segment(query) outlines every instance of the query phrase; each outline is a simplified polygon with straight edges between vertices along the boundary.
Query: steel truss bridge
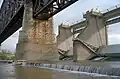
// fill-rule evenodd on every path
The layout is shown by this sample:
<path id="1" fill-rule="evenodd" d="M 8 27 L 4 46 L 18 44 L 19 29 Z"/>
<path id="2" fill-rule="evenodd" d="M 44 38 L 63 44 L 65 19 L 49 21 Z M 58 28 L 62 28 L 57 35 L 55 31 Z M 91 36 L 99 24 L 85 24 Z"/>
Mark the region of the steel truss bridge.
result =
<path id="1" fill-rule="evenodd" d="M 77 1 L 79 0 L 4 0 L 0 10 L 0 44 L 10 36 L 21 27 L 22 27 L 22 23 L 24 10 L 24 4 L 27 3 L 32 2 L 33 4 L 33 18 L 43 20 L 47 20 L 52 16 L 53 16 L 64 9 Z"/>
<path id="2" fill-rule="evenodd" d="M 78 1 L 79 0 L 4 0 L 0 10 L 0 44 L 4 41 L 16 31 L 21 27 L 22 27 L 22 23 L 24 10 L 24 4 L 27 3 L 32 2 L 33 4 L 33 18 L 43 20 L 47 20 L 52 16 L 53 16 L 61 11 L 67 7 Z M 105 17 L 106 25 L 109 25 L 115 23 L 120 22 L 120 17 L 117 16 L 120 16 L 120 6 L 117 7 L 113 9 L 103 13 L 104 19 Z M 81 26 L 80 25 L 84 25 L 85 24 L 84 20 L 83 22 L 78 23 L 79 26 L 74 27 L 74 28 L 78 28 Z M 118 18 L 115 18 L 116 17 Z M 114 19 L 111 19 L 112 18 Z"/>

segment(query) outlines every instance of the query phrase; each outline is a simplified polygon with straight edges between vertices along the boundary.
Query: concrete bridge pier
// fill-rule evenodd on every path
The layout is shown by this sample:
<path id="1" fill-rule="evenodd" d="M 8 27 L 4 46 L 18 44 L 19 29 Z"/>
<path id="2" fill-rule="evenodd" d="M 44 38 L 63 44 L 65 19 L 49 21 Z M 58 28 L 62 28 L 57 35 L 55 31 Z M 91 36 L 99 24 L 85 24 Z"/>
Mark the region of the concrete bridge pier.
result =
<path id="1" fill-rule="evenodd" d="M 40 60 L 53 61 L 57 61 L 58 59 L 57 47 L 56 44 L 55 39 L 55 35 L 53 31 L 53 18 L 51 18 L 48 20 L 43 20 L 33 19 L 33 17 L 32 2 L 27 2 L 29 3 L 26 3 L 24 7 L 25 7 L 24 14 L 23 18 L 22 29 L 19 33 L 19 38 L 18 43 L 16 49 L 16 55 L 17 59 L 32 60 Z"/>
<path id="2" fill-rule="evenodd" d="M 93 47 L 98 48 L 101 46 L 103 46 L 107 45 L 108 41 L 107 36 L 107 30 L 103 15 L 102 14 L 98 12 L 91 11 L 89 12 L 88 10 L 84 16 L 85 19 L 86 17 L 86 25 L 84 30 L 80 31 L 80 32 L 76 39 L 74 39 L 73 45 L 74 61 L 80 60 L 84 60 L 88 58 L 90 57 L 88 56 L 94 55 L 93 52 L 94 51 L 97 51 L 91 48 Z M 89 46 L 90 48 L 90 49 L 88 48 Z M 91 51 L 92 49 L 93 51 Z"/>
<path id="3" fill-rule="evenodd" d="M 1 45 L 0 43 L 0 52 L 2 52 Z"/>

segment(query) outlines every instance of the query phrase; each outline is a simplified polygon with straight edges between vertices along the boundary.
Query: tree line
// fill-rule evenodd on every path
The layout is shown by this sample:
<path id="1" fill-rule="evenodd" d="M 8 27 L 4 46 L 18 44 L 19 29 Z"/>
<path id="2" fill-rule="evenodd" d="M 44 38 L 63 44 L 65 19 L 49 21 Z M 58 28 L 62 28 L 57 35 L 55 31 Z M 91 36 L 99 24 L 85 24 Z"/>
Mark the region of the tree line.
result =
<path id="1" fill-rule="evenodd" d="M 0 60 L 15 60 L 16 58 L 15 57 L 15 53 L 7 50 L 1 50 L 0 53 Z"/>

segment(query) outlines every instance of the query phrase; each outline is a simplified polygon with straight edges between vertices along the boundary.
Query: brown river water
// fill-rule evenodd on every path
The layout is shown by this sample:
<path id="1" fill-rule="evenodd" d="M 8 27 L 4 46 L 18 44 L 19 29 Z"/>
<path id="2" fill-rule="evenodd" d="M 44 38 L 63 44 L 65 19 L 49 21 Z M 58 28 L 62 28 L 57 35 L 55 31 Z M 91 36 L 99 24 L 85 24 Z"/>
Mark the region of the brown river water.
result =
<path id="1" fill-rule="evenodd" d="M 39 68 L 27 67 L 16 67 L 11 64 L 0 64 L 0 79 L 120 79 L 120 78 L 117 77 L 113 78 L 106 76 L 94 76 L 94 75 L 92 76 L 79 73 L 73 72 L 65 71 L 50 69 Z"/>

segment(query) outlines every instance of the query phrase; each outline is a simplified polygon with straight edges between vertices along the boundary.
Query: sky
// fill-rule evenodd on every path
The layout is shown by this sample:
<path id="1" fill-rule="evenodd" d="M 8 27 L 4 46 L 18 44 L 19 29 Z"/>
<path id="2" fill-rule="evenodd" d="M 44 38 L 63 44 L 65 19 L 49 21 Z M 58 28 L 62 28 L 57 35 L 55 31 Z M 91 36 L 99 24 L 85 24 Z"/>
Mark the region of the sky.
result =
<path id="1" fill-rule="evenodd" d="M 87 11 L 89 10 L 98 8 L 101 11 L 103 11 L 112 7 L 116 5 L 120 4 L 120 0 L 78 0 L 78 1 L 62 11 L 54 16 L 54 30 L 57 35 L 58 28 L 58 24 L 59 25 L 62 23 L 66 24 L 70 24 L 70 25 L 74 23 L 77 23 L 78 21 L 80 22 L 83 18 L 83 14 Z M 120 44 L 120 30 L 119 32 L 120 27 L 120 23 L 115 24 L 111 25 L 110 25 L 108 29 L 108 38 L 109 44 Z M 19 30 L 16 32 L 2 43 L 2 49 L 6 49 L 11 51 L 15 51 L 16 45 L 18 41 L 19 31 Z M 0 6 L 2 2 L 2 1 L 3 0 L 0 0 Z"/>

